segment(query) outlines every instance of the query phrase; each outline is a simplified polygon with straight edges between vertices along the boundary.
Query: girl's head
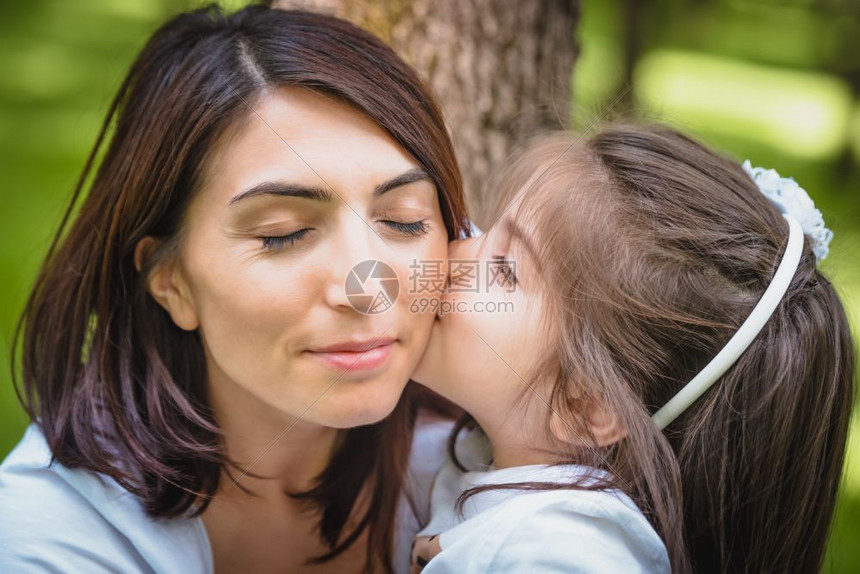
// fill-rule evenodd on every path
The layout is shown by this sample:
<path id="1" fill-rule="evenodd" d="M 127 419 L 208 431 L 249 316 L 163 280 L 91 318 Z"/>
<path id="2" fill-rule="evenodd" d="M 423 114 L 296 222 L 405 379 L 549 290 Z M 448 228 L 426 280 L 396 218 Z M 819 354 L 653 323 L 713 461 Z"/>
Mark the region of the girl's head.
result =
<path id="1" fill-rule="evenodd" d="M 324 15 L 252 5 L 228 15 L 214 5 L 176 16 L 156 31 L 137 58 L 115 98 L 25 311 L 22 356 L 23 400 L 32 418 L 38 417 L 58 461 L 114 475 L 135 492 L 154 515 L 178 515 L 216 488 L 224 459 L 217 421 L 246 419 L 269 428 L 285 428 L 296 419 L 339 429 L 378 422 L 394 410 L 429 336 L 433 315 L 409 312 L 409 294 L 403 288 L 393 306 L 380 314 L 359 313 L 345 294 L 344 282 L 352 266 L 370 258 L 384 261 L 407 284 L 413 259 L 445 259 L 447 242 L 465 229 L 464 201 L 456 159 L 438 106 L 413 70 L 378 39 L 344 21 Z M 381 426 L 365 426 L 346 435 L 312 498 L 322 505 L 322 535 L 335 547 L 358 491 L 374 475 L 369 517 L 373 548 L 387 548 L 414 414 L 407 395 L 394 414 Z M 372 368 L 343 368 L 318 351 L 339 344 L 360 344 L 378 340 L 389 344 L 388 359 Z M 77 215 L 65 229 L 110 128 L 112 136 Z"/>
<path id="2" fill-rule="evenodd" d="M 664 538 L 676 569 L 710 571 L 815 571 L 821 563 L 839 481 L 853 396 L 854 351 L 845 314 L 832 285 L 818 269 L 808 241 L 790 288 L 753 344 L 713 387 L 661 433 L 650 417 L 718 353 L 751 312 L 770 282 L 786 246 L 789 225 L 738 164 L 669 127 L 611 125 L 582 143 L 569 134 L 546 135 L 521 150 L 493 180 L 500 197 L 497 220 L 485 236 L 451 244 L 451 256 L 486 259 L 496 255 L 516 261 L 517 292 L 505 294 L 495 285 L 480 299 L 514 301 L 513 314 L 447 313 L 438 320 L 417 377 L 473 413 L 492 439 L 529 441 L 559 461 L 571 461 L 611 470 L 618 486 L 631 494 Z M 456 360 L 440 360 L 449 352 Z"/>

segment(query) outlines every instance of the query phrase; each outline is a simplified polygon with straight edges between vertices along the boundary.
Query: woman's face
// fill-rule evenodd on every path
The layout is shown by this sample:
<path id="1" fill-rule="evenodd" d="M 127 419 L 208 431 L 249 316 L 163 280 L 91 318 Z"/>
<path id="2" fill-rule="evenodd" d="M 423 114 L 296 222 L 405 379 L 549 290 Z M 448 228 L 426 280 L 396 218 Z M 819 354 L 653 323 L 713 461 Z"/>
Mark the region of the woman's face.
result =
<path id="1" fill-rule="evenodd" d="M 167 308 L 178 327 L 199 330 L 206 352 L 210 398 L 217 411 L 243 408 L 324 425 L 341 429 L 376 422 L 391 412 L 426 346 L 435 314 L 409 310 L 414 295 L 408 288 L 416 270 L 414 260 L 445 261 L 448 243 L 435 186 L 416 161 L 370 119 L 335 99 L 301 88 L 280 88 L 263 97 L 237 129 L 221 140 L 207 164 L 204 184 L 190 206 L 178 265 L 150 280 L 151 293 Z M 373 313 L 360 312 L 346 295 L 345 280 L 356 263 L 378 259 L 394 270 L 399 281 L 399 296 L 389 309 Z"/>

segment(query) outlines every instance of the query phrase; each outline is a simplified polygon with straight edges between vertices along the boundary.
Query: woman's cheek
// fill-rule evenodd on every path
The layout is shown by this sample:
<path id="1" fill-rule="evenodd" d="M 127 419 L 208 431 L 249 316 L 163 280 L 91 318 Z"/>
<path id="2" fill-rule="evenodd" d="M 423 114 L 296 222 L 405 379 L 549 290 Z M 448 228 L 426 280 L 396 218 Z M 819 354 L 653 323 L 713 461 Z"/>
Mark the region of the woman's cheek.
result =
<path id="1" fill-rule="evenodd" d="M 307 267 L 297 267 L 269 260 L 255 262 L 240 268 L 232 268 L 223 273 L 213 273 L 208 295 L 205 299 L 205 310 L 210 328 L 217 325 L 220 336 L 234 340 L 234 344 L 239 344 L 239 336 L 250 342 L 260 338 L 270 340 L 278 336 L 285 326 L 295 324 L 304 311 L 310 308 L 309 297 L 320 291 L 313 286 L 313 274 L 309 273 Z"/>
<path id="2" fill-rule="evenodd" d="M 401 295 L 412 313 L 416 313 L 429 317 L 435 316 L 440 300 L 444 293 L 447 280 L 447 243 L 445 235 L 427 242 L 417 253 L 413 251 L 411 255 L 401 261 L 398 270 L 401 289 Z"/>

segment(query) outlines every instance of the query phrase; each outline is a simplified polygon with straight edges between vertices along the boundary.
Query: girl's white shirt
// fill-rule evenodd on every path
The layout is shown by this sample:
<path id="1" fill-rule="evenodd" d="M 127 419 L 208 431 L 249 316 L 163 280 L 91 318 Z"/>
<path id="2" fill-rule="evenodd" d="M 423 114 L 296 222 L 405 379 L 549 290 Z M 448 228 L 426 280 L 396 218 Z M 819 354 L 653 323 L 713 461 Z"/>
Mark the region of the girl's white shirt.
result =
<path id="1" fill-rule="evenodd" d="M 110 478 L 84 469 L 70 469 L 56 462 L 50 466 L 50 449 L 38 425 L 31 422 L 18 444 L 0 465 L 0 572 L 129 573 L 147 572 L 188 574 L 213 572 L 212 551 L 203 521 L 199 518 L 154 519 L 148 516 L 137 498 Z M 446 440 L 451 429 L 451 422 L 419 417 L 413 440 L 407 479 L 414 495 L 415 509 L 401 496 L 395 528 L 395 572 L 404 573 L 409 571 L 410 545 L 415 535 L 429 515 L 429 492 L 433 477 L 444 460 Z"/>
<path id="2" fill-rule="evenodd" d="M 418 536 L 438 535 L 441 549 L 424 567 L 421 574 L 533 573 L 670 573 L 668 554 L 664 544 L 652 526 L 630 498 L 620 491 L 550 490 L 491 490 L 478 493 L 467 499 L 460 517 L 454 510 L 459 495 L 471 487 L 522 482 L 569 482 L 576 476 L 588 483 L 588 476 L 599 476 L 600 470 L 574 465 L 534 465 L 497 469 L 490 466 L 490 448 L 485 436 L 478 430 L 462 432 L 457 441 L 457 458 L 467 470 L 463 472 L 448 458 L 434 481 L 431 496 L 431 520 Z"/>

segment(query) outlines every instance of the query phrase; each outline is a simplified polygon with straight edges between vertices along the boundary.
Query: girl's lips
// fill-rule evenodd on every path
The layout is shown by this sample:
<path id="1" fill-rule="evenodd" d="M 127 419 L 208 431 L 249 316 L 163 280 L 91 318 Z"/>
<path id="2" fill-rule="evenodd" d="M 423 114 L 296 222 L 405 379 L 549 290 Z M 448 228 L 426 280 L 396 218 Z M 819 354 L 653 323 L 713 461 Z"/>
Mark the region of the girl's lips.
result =
<path id="1" fill-rule="evenodd" d="M 345 372 L 368 371 L 381 367 L 388 359 L 392 351 L 394 345 L 394 341 L 385 344 L 376 346 L 365 351 L 309 351 L 311 355 L 317 358 L 331 368 L 340 372 Z"/>

